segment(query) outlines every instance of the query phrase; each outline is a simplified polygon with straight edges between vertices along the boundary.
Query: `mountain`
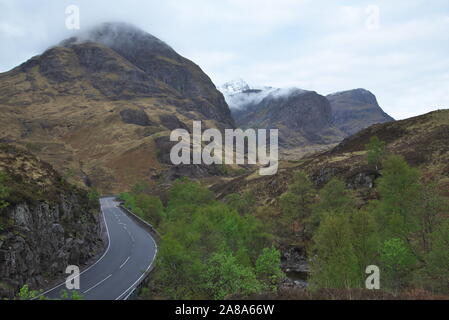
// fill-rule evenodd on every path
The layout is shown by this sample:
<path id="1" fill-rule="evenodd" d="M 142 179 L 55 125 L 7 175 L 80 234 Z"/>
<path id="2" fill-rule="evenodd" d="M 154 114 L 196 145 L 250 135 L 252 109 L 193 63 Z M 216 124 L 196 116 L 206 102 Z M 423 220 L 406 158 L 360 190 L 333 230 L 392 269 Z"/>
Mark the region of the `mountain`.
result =
<path id="1" fill-rule="evenodd" d="M 395 121 L 380 108 L 374 95 L 367 90 L 359 89 L 332 94 L 325 97 L 315 92 L 294 88 L 279 89 L 271 87 L 265 87 L 259 88 L 250 86 L 242 80 L 228 83 L 220 87 L 228 103 L 237 126 L 244 128 L 278 128 L 280 132 L 280 144 L 285 149 L 304 148 L 330 145 L 340 142 L 344 138 L 376 123 Z"/>
<path id="2" fill-rule="evenodd" d="M 354 90 L 344 91 L 328 95 L 327 98 L 331 105 L 333 117 L 333 122 L 337 127 L 348 135 L 354 134 L 361 130 L 374 124 L 394 121 L 394 119 L 383 111 L 379 105 L 375 96 L 370 92 L 364 89 L 356 89 Z"/>
<path id="3" fill-rule="evenodd" d="M 315 92 L 294 88 L 279 89 L 270 87 L 254 88 L 240 84 L 227 87 L 233 90 L 225 90 L 224 93 L 237 126 L 244 128 L 256 128 L 279 129 L 279 144 L 284 148 L 305 147 L 315 145 L 328 145 L 341 141 L 346 135 L 332 124 L 332 109 L 327 99 Z M 244 91 L 235 91 L 239 87 Z"/>
<path id="4" fill-rule="evenodd" d="M 278 89 L 256 90 L 243 92 L 240 97 L 244 96 L 248 103 L 241 109 L 232 109 L 236 124 L 244 128 L 267 128 L 271 129 L 275 128 L 279 129 L 279 142 L 281 146 L 285 148 L 294 147 L 302 147 L 310 145 L 321 144 L 325 145 L 335 143 L 342 139 L 345 135 L 332 125 L 332 116 L 330 104 L 326 98 L 312 91 L 309 91 L 293 88 L 291 89 Z"/>
<path id="5" fill-rule="evenodd" d="M 399 121 L 377 124 L 362 130 L 356 134 L 345 139 L 335 147 L 325 152 L 317 153 L 295 162 L 282 162 L 277 175 L 255 178 L 253 174 L 243 176 L 224 183 L 217 183 L 212 189 L 222 197 L 230 193 L 243 193 L 250 190 L 254 192 L 261 203 L 279 204 L 275 200 L 286 191 L 294 172 L 298 170 L 305 171 L 317 187 L 321 187 L 335 176 L 344 180 L 348 188 L 356 190 L 363 197 L 375 196 L 369 194 L 379 174 L 372 167 L 367 164 L 366 147 L 372 137 L 376 136 L 386 143 L 387 153 L 402 155 L 411 166 L 421 169 L 428 176 L 436 178 L 439 182 L 446 185 L 446 190 L 449 190 L 449 146 L 447 142 L 449 138 L 449 109 L 436 111 L 423 115 Z"/>
<path id="6" fill-rule="evenodd" d="M 87 32 L 66 40 L 8 72 L 0 74 L 0 141 L 21 145 L 51 164 L 72 181 L 83 181 L 88 186 L 92 185 L 107 193 L 115 193 L 127 189 L 138 180 L 157 176 L 168 167 L 160 161 L 160 156 L 170 151 L 164 149 L 171 129 L 191 127 L 193 120 L 205 120 L 205 126 L 223 128 L 233 128 L 234 124 L 230 111 L 223 96 L 204 72 L 193 62 L 179 55 L 175 50 L 159 39 L 133 26 L 122 23 L 105 23 Z"/>
<path id="7" fill-rule="evenodd" d="M 67 183 L 50 165 L 40 160 L 25 150 L 8 145 L 0 144 L 0 173 L 6 177 L 0 180 L 0 185 L 6 186 L 9 194 L 0 200 L 0 298 L 14 298 L 18 291 L 23 285 L 27 284 L 34 289 L 47 287 L 55 280 L 59 280 L 64 277 L 63 273 L 68 265 L 74 265 L 83 266 L 103 250 L 105 245 L 102 234 L 100 209 L 97 203 L 89 201 L 87 192 Z M 7 207 L 1 205 L 3 201 L 7 201 Z"/>

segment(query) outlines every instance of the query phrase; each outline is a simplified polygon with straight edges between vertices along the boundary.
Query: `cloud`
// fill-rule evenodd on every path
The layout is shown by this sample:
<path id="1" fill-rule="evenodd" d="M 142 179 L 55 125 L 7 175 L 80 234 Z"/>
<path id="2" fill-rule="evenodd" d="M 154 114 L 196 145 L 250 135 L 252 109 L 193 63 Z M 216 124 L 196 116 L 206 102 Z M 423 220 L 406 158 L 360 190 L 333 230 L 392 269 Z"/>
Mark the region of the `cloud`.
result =
<path id="1" fill-rule="evenodd" d="M 148 0 L 109 1 L 67 0 L 0 0 L 0 40 L 2 47 L 0 54 L 0 71 L 7 71 L 34 55 L 72 35 L 73 31 L 65 29 L 65 7 L 75 3 L 80 6 L 82 30 L 104 21 L 119 20 L 135 24 L 166 42 L 181 54 L 189 58 L 202 67 L 217 85 L 236 78 L 242 78 L 253 84 L 281 87 L 299 87 L 325 94 L 337 91 L 361 87 L 371 90 L 378 98 L 382 107 L 396 118 L 402 118 L 423 113 L 436 106 L 449 106 L 449 99 L 444 88 L 447 82 L 449 42 L 449 3 L 445 0 L 433 0 L 431 6 L 424 0 L 371 1 L 351 0 L 340 2 L 320 0 L 225 0 L 221 1 L 199 0 L 168 0 L 164 1 Z M 378 9 L 378 28 L 368 28 L 374 11 L 369 9 L 374 3 Z"/>

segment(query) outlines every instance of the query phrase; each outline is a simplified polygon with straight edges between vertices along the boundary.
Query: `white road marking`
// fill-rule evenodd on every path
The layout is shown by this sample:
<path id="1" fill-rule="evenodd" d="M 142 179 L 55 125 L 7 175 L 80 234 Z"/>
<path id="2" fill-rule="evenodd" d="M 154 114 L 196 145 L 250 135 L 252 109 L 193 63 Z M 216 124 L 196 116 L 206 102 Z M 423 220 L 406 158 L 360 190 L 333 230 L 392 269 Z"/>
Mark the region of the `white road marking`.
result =
<path id="1" fill-rule="evenodd" d="M 155 246 L 155 253 L 150 264 L 143 274 L 137 279 L 133 285 L 132 285 L 127 289 L 118 297 L 114 300 L 119 300 L 124 296 L 125 296 L 123 300 L 127 300 L 131 295 L 134 292 L 135 288 L 134 286 L 140 282 L 141 280 L 146 274 L 153 264 L 156 257 L 157 256 L 158 248 L 157 244 L 153 238 L 148 234 L 148 236 L 153 242 Z M 132 289 L 126 296 L 124 295 L 131 289 Z"/>
<path id="2" fill-rule="evenodd" d="M 121 270 L 125 264 L 129 261 L 130 257 L 130 255 L 120 267 Z"/>
<path id="3" fill-rule="evenodd" d="M 104 282 L 112 276 L 112 274 L 110 274 L 110 275 L 101 281 L 97 283 L 97 284 L 85 291 L 82 293 L 84 294 L 92 290 Z"/>

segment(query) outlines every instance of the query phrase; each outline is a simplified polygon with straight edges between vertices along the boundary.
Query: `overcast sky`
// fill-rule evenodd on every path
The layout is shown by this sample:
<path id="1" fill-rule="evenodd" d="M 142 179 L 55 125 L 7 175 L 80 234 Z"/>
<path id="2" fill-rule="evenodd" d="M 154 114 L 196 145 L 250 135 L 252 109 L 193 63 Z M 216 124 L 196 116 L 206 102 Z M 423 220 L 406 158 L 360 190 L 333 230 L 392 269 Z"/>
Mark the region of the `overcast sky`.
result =
<path id="1" fill-rule="evenodd" d="M 365 88 L 375 93 L 383 109 L 398 120 L 440 108 L 449 108 L 449 0 L 344 1 L 326 0 L 142 0 L 38 0 L 0 0 L 0 72 L 7 71 L 76 32 L 66 28 L 66 7 L 71 4 L 79 5 L 82 30 L 103 21 L 122 21 L 131 23 L 162 39 L 180 53 L 201 66 L 217 86 L 231 79 L 242 78 L 252 85 L 266 85 L 280 87 L 299 87 L 325 94 L 355 88 Z"/>

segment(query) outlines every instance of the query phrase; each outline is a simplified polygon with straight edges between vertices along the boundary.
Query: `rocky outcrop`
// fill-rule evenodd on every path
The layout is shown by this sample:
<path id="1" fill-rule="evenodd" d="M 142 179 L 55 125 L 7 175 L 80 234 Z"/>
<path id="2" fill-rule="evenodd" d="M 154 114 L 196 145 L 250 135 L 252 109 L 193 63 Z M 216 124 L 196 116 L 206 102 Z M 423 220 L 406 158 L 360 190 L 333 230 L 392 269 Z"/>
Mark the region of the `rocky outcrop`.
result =
<path id="1" fill-rule="evenodd" d="M 328 99 L 332 108 L 333 124 L 348 135 L 354 134 L 374 124 L 389 122 L 394 121 L 392 117 L 385 113 L 379 105 L 375 96 L 370 92 L 364 89 L 356 89 L 335 93 L 327 96 Z"/>
<path id="2" fill-rule="evenodd" d="M 103 251 L 105 243 L 102 231 L 101 215 L 98 203 L 89 201 L 87 192 L 68 184 L 47 164 L 39 160 L 27 152 L 8 146 L 0 145 L 0 172 L 7 177 L 2 183 L 7 187 L 8 195 L 4 200 L 8 205 L 0 210 L 0 297 L 13 298 L 21 287 L 26 284 L 33 289 L 42 289 L 52 285 L 54 281 L 63 278 L 66 267 L 70 265 L 76 265 L 81 268 L 93 258 Z"/>
<path id="3" fill-rule="evenodd" d="M 102 250 L 101 230 L 98 212 L 86 212 L 75 195 L 66 197 L 62 196 L 59 204 L 54 206 L 46 203 L 41 203 L 35 206 L 25 203 L 8 208 L 5 215 L 6 219 L 10 219 L 13 224 L 11 228 L 2 233 L 0 242 L 0 297 L 13 297 L 18 290 L 26 284 L 33 288 L 44 288 L 54 279 L 62 277 L 67 266 L 72 265 L 82 266 Z"/>
<path id="4" fill-rule="evenodd" d="M 120 112 L 120 116 L 121 116 L 123 122 L 128 124 L 132 124 L 140 126 L 151 126 L 152 124 L 148 116 L 143 110 L 125 109 Z"/>
<path id="5" fill-rule="evenodd" d="M 174 181 L 183 177 L 195 178 L 195 179 L 207 176 L 219 176 L 223 175 L 223 173 L 219 166 L 215 164 L 210 165 L 200 164 L 193 164 L 192 153 L 191 154 L 191 164 L 187 164 L 173 165 L 170 158 L 170 153 L 173 146 L 177 144 L 177 142 L 170 141 L 169 136 L 160 136 L 155 139 L 155 143 L 158 151 L 158 159 L 162 164 L 169 165 L 167 169 L 159 176 L 159 181 L 163 175 L 165 178 L 166 182 Z"/>

